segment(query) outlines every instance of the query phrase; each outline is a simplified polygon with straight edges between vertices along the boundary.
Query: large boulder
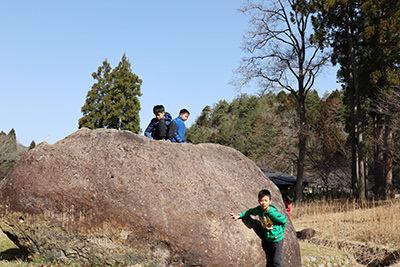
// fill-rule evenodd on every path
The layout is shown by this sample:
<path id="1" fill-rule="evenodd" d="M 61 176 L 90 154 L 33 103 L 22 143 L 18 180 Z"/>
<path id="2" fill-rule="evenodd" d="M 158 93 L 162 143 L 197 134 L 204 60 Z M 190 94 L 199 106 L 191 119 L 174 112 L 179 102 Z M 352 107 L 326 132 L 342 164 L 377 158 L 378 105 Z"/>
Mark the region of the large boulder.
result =
<path id="1" fill-rule="evenodd" d="M 264 187 L 270 190 L 275 204 L 282 213 L 286 214 L 280 191 L 260 170 L 253 162 L 234 149 L 216 144 L 179 144 L 154 140 L 125 131 L 99 129 L 95 130 L 81 129 L 53 145 L 42 143 L 27 153 L 18 163 L 13 170 L 0 184 L 0 227 L 29 257 L 55 259 L 67 263 L 79 263 L 96 266 L 112 265 L 159 266 L 265 266 L 265 259 L 260 240 L 254 232 L 239 221 L 232 221 L 228 212 L 240 212 L 258 205 L 257 192 Z M 295 230 L 289 220 L 285 233 L 283 258 L 286 266 L 301 266 L 300 252 Z"/>

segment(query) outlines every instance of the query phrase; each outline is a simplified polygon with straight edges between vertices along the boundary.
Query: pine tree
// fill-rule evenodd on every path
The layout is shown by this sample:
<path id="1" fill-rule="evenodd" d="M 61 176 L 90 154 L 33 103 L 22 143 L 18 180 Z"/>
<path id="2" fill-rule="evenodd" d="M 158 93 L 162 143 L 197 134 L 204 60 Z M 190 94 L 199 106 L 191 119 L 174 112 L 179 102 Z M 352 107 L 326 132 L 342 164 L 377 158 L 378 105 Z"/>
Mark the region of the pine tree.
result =
<path id="1" fill-rule="evenodd" d="M 82 108 L 83 117 L 79 121 L 79 127 L 87 127 L 92 129 L 99 128 L 108 128 L 129 130 L 135 133 L 140 133 L 140 120 L 139 118 L 140 104 L 138 97 L 142 95 L 141 90 L 142 81 L 137 75 L 132 73 L 131 65 L 125 53 L 116 68 L 112 70 L 106 58 L 101 67 L 99 67 L 97 72 L 92 74 L 93 78 L 97 80 L 87 95 L 85 104 Z"/>
<path id="2" fill-rule="evenodd" d="M 352 147 L 352 166 L 353 190 L 362 201 L 366 199 L 367 183 L 366 179 L 374 175 L 375 192 L 384 197 L 386 193 L 390 195 L 392 179 L 392 137 L 391 126 L 392 116 L 391 112 L 383 114 L 383 107 L 386 94 L 395 91 L 396 83 L 392 83 L 392 77 L 399 77 L 399 48 L 400 40 L 399 36 L 400 22 L 399 15 L 400 9 L 395 0 L 368 0 L 364 1 L 354 0 L 350 1 L 342 0 L 326 1 L 318 0 L 320 11 L 313 24 L 317 27 L 316 35 L 321 43 L 329 43 L 333 49 L 332 61 L 341 65 L 338 75 L 339 79 L 343 82 L 345 90 L 345 103 L 349 106 L 351 126 L 350 132 Z M 367 176 L 366 159 L 373 159 L 371 176 Z"/>
<path id="3" fill-rule="evenodd" d="M 104 102 L 104 98 L 109 94 L 111 86 L 111 76 L 110 78 L 111 69 L 110 65 L 106 59 L 105 59 L 102 66 L 99 67 L 97 71 L 92 74 L 92 77 L 98 81 L 93 85 L 91 90 L 87 94 L 85 103 L 81 110 L 83 117 L 79 121 L 79 128 L 83 127 L 87 127 L 91 129 L 107 127 L 104 123 L 106 112 L 107 114 L 106 106 Z"/>
<path id="4" fill-rule="evenodd" d="M 16 134 L 14 128 L 12 128 L 10 132 L 6 135 L 2 132 L 1 131 L 0 138 L 0 180 L 2 180 L 11 170 L 18 160 L 17 145 Z"/>
<path id="5" fill-rule="evenodd" d="M 30 150 L 36 147 L 36 144 L 34 140 L 32 140 L 31 144 L 30 142 L 29 150 Z"/>
<path id="6" fill-rule="evenodd" d="M 131 65 L 125 54 L 124 54 L 119 64 L 111 73 L 112 83 L 112 88 L 106 98 L 105 105 L 109 107 L 106 117 L 107 128 L 125 129 L 139 134 L 140 129 L 139 124 L 140 120 L 139 118 L 140 104 L 138 96 L 142 96 L 140 88 L 142 81 L 137 75 L 132 73 L 131 69 Z"/>

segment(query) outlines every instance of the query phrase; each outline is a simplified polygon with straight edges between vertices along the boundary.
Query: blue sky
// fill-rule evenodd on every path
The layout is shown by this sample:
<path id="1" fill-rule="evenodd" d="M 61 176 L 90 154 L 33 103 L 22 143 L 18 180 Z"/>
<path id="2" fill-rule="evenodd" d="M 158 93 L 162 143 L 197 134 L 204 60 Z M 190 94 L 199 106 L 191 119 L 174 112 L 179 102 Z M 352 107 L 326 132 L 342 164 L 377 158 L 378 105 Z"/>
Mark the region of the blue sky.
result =
<path id="1" fill-rule="evenodd" d="M 244 0 L 208 0 L 196 1 L 192 0 L 100 1 L 83 0 L 61 1 L 22 1 L 17 0 L 0 2 L 0 94 L 0 131 L 8 132 L 14 127 L 19 142 L 28 147 L 33 139 L 37 144 L 45 140 L 52 144 L 78 130 L 78 120 L 82 117 L 81 108 L 85 101 L 86 95 L 95 81 L 91 76 L 106 58 L 114 69 L 125 52 L 130 62 L 133 72 L 143 80 L 141 101 L 140 124 L 143 131 L 153 116 L 152 107 L 157 104 L 163 104 L 174 118 L 181 108 L 187 108 L 191 113 L 187 126 L 192 124 L 206 105 L 212 105 L 222 99 L 231 101 L 237 94 L 232 86 L 228 84 L 243 55 L 241 50 L 242 38 L 248 26 L 246 17 L 236 10 L 243 5 Z M 334 71 L 324 71 L 317 81 L 320 94 L 336 88 Z M 257 93 L 257 88 L 247 88 L 245 93 Z"/>

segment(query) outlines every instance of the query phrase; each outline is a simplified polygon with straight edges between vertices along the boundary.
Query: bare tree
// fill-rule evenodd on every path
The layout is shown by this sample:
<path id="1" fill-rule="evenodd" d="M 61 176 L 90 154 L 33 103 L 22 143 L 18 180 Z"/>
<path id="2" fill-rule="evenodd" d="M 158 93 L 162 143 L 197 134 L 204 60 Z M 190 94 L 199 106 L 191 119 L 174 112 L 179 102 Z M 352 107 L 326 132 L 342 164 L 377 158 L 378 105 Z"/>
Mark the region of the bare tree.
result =
<path id="1" fill-rule="evenodd" d="M 238 76 L 234 83 L 239 88 L 253 80 L 257 80 L 262 92 L 276 88 L 284 89 L 293 94 L 297 101 L 299 122 L 296 194 L 296 201 L 301 201 L 303 197 L 302 184 L 303 184 L 304 162 L 306 146 L 306 118 L 305 101 L 307 94 L 312 87 L 317 74 L 326 63 L 329 57 L 316 42 L 313 42 L 313 37 L 308 29 L 312 29 L 311 18 L 314 11 L 308 0 L 270 0 L 252 1 L 248 0 L 240 12 L 250 16 L 250 26 L 245 38 L 243 49 L 249 56 L 244 57 L 237 71 Z"/>

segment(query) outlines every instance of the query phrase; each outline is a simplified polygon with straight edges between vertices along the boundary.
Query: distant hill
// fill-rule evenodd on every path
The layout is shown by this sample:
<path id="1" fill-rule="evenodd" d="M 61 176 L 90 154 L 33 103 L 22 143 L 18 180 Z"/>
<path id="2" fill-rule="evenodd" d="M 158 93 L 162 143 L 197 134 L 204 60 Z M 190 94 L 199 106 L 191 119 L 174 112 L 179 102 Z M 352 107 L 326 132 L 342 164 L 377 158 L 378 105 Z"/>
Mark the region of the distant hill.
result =
<path id="1" fill-rule="evenodd" d="M 10 172 L 13 167 L 19 160 L 19 159 L 30 149 L 22 145 L 17 142 L 16 137 L 15 131 L 13 128 L 7 135 L 4 131 L 0 132 L 0 181 Z"/>

